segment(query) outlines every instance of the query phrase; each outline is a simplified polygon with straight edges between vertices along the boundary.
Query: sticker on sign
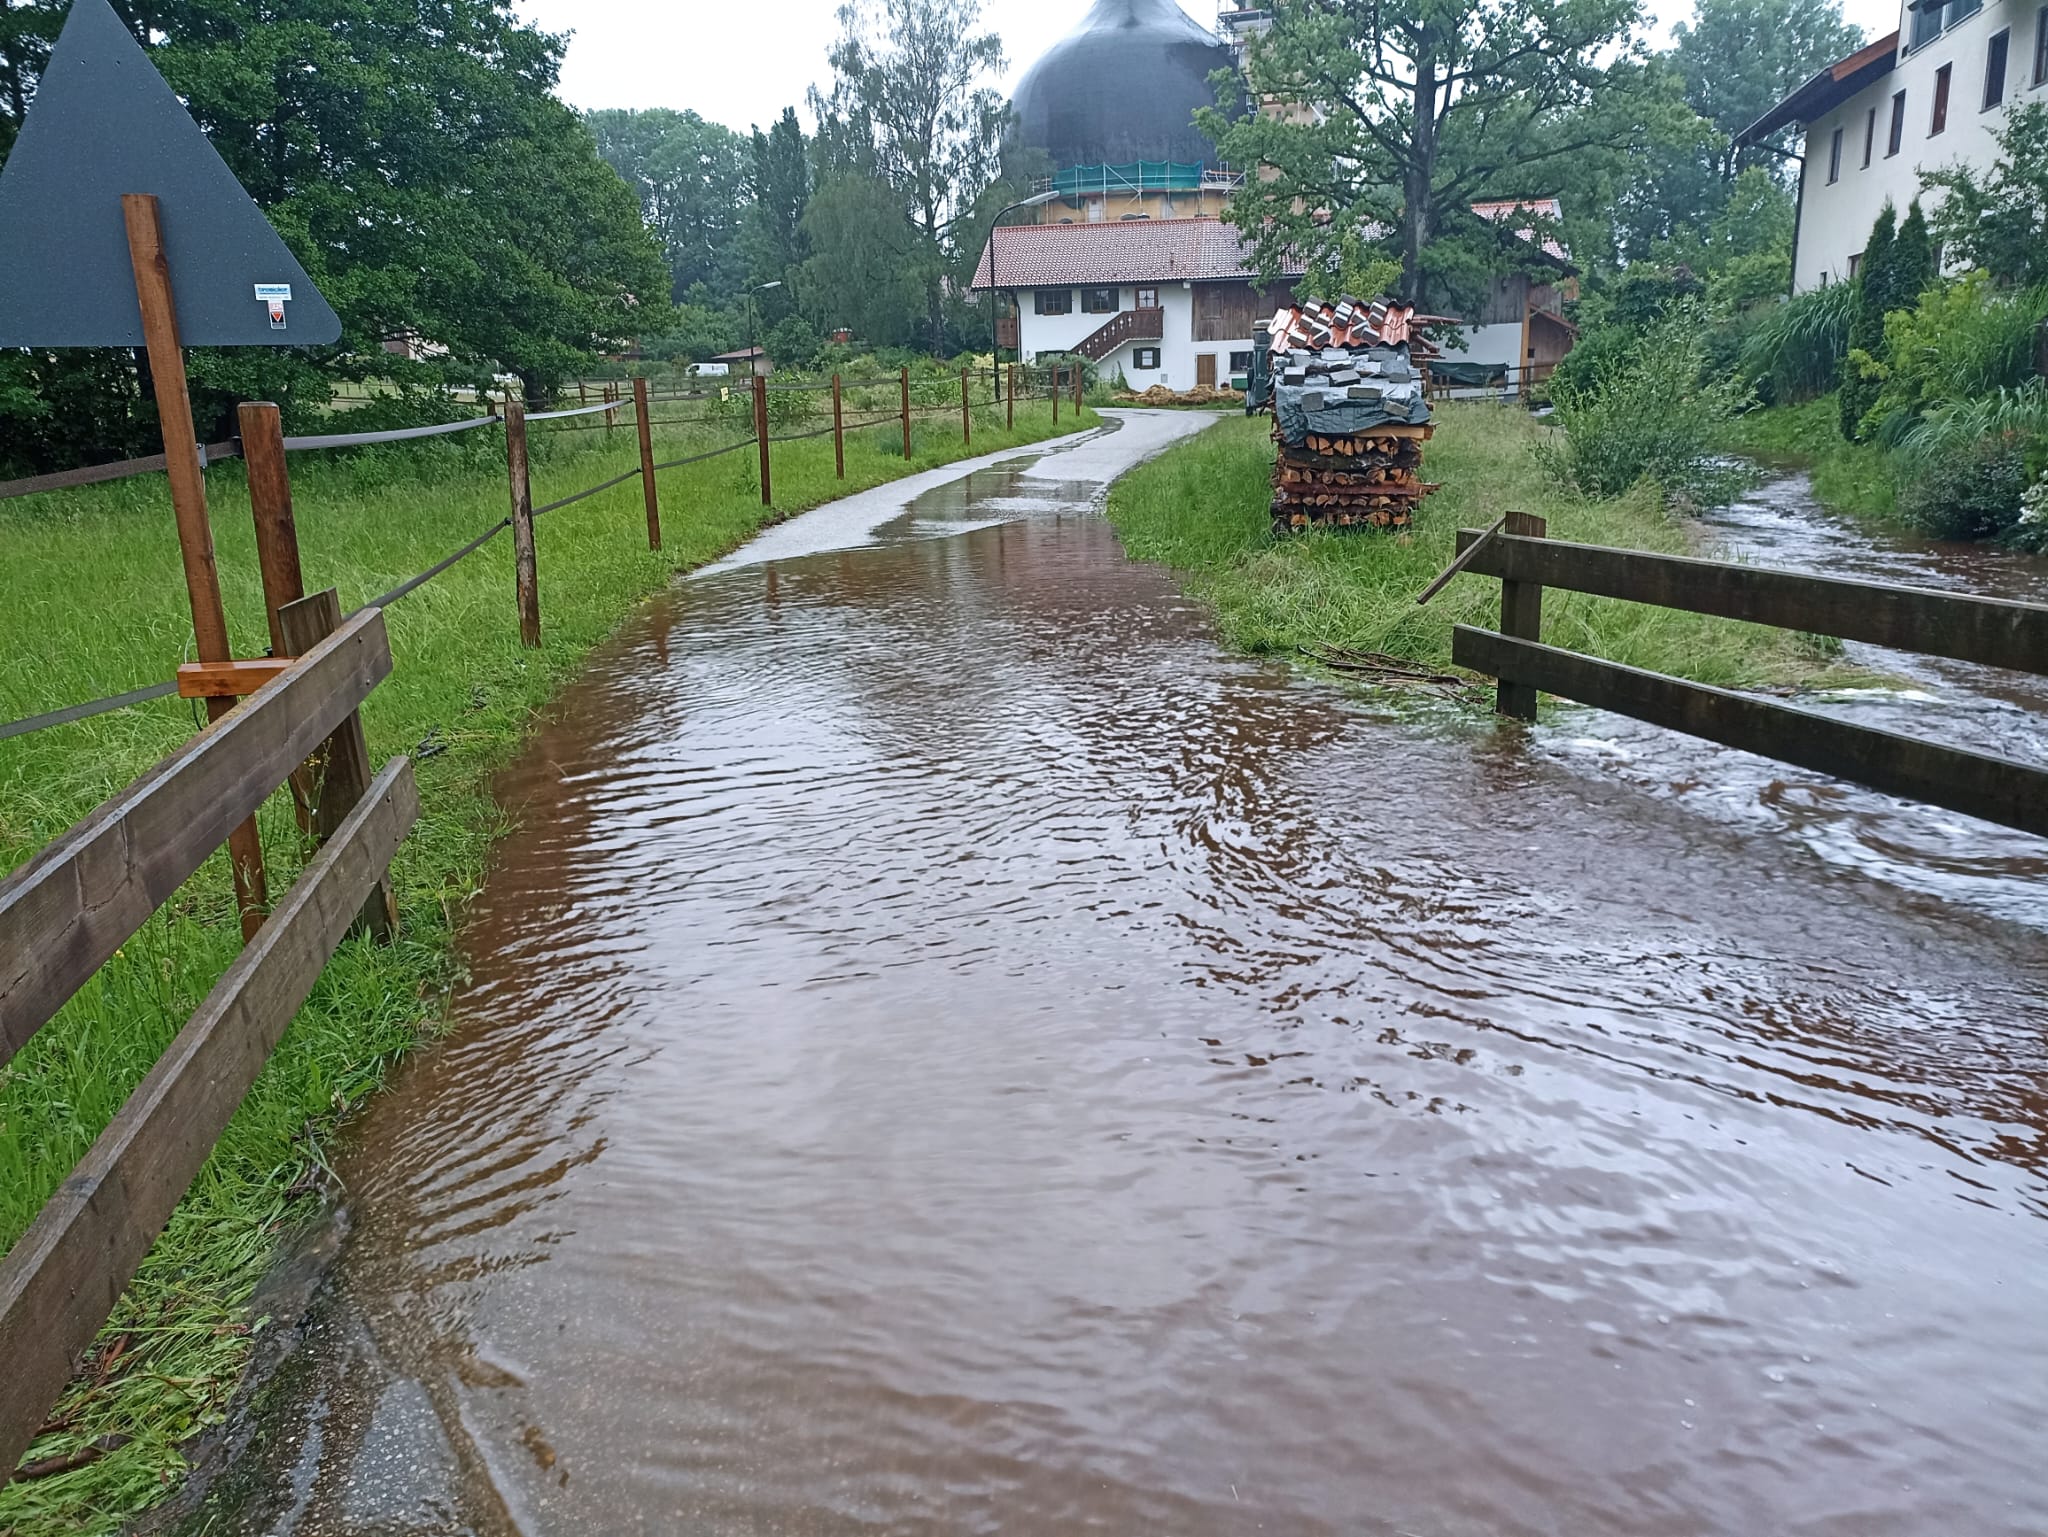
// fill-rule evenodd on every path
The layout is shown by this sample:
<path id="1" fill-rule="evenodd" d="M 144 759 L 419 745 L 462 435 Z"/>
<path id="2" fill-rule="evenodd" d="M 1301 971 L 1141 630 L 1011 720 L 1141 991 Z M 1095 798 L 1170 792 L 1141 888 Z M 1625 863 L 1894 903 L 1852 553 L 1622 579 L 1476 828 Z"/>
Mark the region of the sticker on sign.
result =
<path id="1" fill-rule="evenodd" d="M 284 306 L 292 297 L 291 284 L 262 284 L 253 285 L 257 301 L 268 306 L 270 325 L 273 330 L 283 330 L 287 325 Z"/>

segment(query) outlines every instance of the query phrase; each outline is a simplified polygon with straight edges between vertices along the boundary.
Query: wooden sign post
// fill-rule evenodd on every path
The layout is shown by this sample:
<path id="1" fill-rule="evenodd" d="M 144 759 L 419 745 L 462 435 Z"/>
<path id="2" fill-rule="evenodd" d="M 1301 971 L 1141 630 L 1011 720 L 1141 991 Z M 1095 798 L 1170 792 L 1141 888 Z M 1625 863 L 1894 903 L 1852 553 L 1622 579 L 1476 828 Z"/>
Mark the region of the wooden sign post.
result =
<path id="1" fill-rule="evenodd" d="M 122 207 L 164 444 L 167 470 L 199 660 L 206 664 L 232 661 L 196 435 L 157 198 L 149 194 L 125 194 Z M 253 816 L 230 833 L 229 846 L 234 892 L 244 942 L 255 938 L 269 904 L 258 823 Z M 233 698 L 210 697 L 205 701 L 209 721 L 217 721 L 236 707 Z"/>
<path id="2" fill-rule="evenodd" d="M 325 345 L 340 339 L 339 320 L 107 0 L 74 0 L 0 180 L 0 348 L 143 347 L 149 361 L 198 662 L 180 681 L 181 695 L 205 698 L 210 720 L 233 711 L 237 698 L 278 673 L 274 660 L 236 661 L 231 652 L 182 347 Z M 274 459 L 252 455 L 251 476 L 274 648 L 280 595 L 298 581 L 295 555 L 287 562 L 266 536 L 264 496 L 283 514 L 269 534 L 290 530 L 279 438 Z M 231 831 L 229 842 L 236 906 L 245 940 L 254 937 L 268 903 L 260 843 L 253 816 Z M 123 213 L 120 227 L 110 217 L 117 199 Z"/>

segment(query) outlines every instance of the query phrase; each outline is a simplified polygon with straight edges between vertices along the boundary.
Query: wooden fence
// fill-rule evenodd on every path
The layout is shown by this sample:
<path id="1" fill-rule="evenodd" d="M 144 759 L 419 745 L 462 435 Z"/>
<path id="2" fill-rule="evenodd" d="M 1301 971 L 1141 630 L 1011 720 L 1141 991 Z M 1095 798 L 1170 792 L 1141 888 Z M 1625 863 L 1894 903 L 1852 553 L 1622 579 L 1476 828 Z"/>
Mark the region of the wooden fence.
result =
<path id="1" fill-rule="evenodd" d="M 1994 667 L 2048 675 L 2048 606 L 1549 539 L 1544 520 L 1513 512 L 1497 530 L 1459 532 L 1461 569 L 1502 580 L 1502 630 L 1455 627 L 1453 661 L 1498 680 L 1497 710 L 1532 720 L 1540 691 L 2041 836 L 2048 836 L 2048 770 L 1845 721 L 1756 696 L 1690 682 L 1540 643 L 1543 589 L 1556 588 L 1812 633 Z"/>
<path id="2" fill-rule="evenodd" d="M 1081 401 L 1080 373 L 1010 368 L 1008 398 L 962 371 L 957 395 L 904 369 L 891 379 L 777 387 L 758 377 L 741 389 L 697 392 L 728 420 L 750 405 L 748 431 L 735 442 L 662 465 L 654 461 L 652 398 L 645 380 L 603 389 L 599 402 L 529 417 L 516 400 L 482 418 L 430 428 L 298 439 L 283 437 L 275 405 L 245 404 L 232 451 L 246 460 L 272 654 L 244 661 L 221 654 L 181 667 L 172 682 L 5 726 L 0 736 L 49 727 L 172 692 L 207 703 L 214 724 L 0 882 L 0 1069 L 225 842 L 246 947 L 23 1237 L 0 1260 L 0 1484 L 9 1478 L 74 1370 L 346 933 L 353 929 L 388 940 L 398 921 L 386 870 L 419 810 L 411 766 L 402 756 L 373 777 L 357 708 L 393 666 L 383 609 L 512 528 L 520 635 L 529 647 L 541 641 L 533 519 L 637 477 L 642 480 L 649 548 L 662 543 L 656 472 L 751 447 L 758 451 L 763 504 L 771 500 L 771 445 L 832 434 L 837 474 L 844 479 L 847 431 L 900 422 L 904 455 L 911 453 L 913 418 L 957 414 L 963 441 L 971 443 L 976 412 L 1004 404 L 1013 423 L 1016 398 Z M 304 595 L 287 453 L 498 427 L 505 431 L 511 514 L 448 557 L 344 619 L 334 590 Z M 536 508 L 529 483 L 528 422 L 603 416 L 578 429 L 614 432 L 632 409 L 637 463 L 600 483 Z M 286 895 L 271 907 L 253 818 L 266 797 L 288 783 L 315 856 Z M 163 468 L 162 457 L 0 488 L 3 497 Z M 823 415 L 829 390 L 829 426 L 777 434 L 771 426 Z M 211 534 L 205 531 L 203 568 L 212 573 Z"/>
<path id="3" fill-rule="evenodd" d="M 370 779 L 357 709 L 392 666 L 383 613 L 373 607 L 336 626 L 339 605 L 330 590 L 286 609 L 286 630 L 317 640 L 242 705 L 89 815 L 0 885 L 0 1066 L 13 1057 L 272 792 L 298 775 L 320 850 L 60 1189 L 0 1263 L 0 1479 L 10 1476 L 74 1370 L 346 933 L 356 925 L 387 934 L 386 869 L 418 813 L 411 764 L 402 756 Z"/>

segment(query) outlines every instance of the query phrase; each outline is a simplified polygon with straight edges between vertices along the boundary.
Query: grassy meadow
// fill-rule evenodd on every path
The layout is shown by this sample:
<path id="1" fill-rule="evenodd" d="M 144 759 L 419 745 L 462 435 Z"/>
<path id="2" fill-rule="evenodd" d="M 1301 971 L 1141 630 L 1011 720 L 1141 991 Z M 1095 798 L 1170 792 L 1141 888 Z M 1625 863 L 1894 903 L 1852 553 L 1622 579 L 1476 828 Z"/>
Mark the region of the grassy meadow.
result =
<path id="1" fill-rule="evenodd" d="M 1498 625 L 1499 582 L 1462 575 L 1422 608 L 1414 598 L 1454 556 L 1456 529 L 1487 526 L 1509 509 L 1542 515 L 1555 537 L 1673 553 L 1699 553 L 1699 540 L 1648 485 L 1614 500 L 1592 500 L 1561 489 L 1540 471 L 1529 450 L 1549 429 L 1515 406 L 1449 402 L 1438 407 L 1438 431 L 1424 451 L 1424 475 L 1444 487 L 1425 502 L 1407 534 L 1316 532 L 1276 540 L 1271 533 L 1269 477 L 1275 453 L 1267 417 L 1224 421 L 1139 469 L 1112 487 L 1107 512 L 1131 557 L 1175 569 L 1190 590 L 1213 606 L 1225 639 L 1242 650 L 1274 654 L 1325 646 L 1387 654 L 1448 668 L 1453 624 Z M 1544 601 L 1545 642 L 1709 683 L 1737 686 L 1804 683 L 1826 672 L 1834 644 L 1771 629 L 1554 590 Z"/>
<path id="2" fill-rule="evenodd" d="M 733 549 L 768 521 L 916 471 L 1094 425 L 1096 416 L 1020 402 L 1014 431 L 992 410 L 978 412 L 971 450 L 963 448 L 957 411 L 918 418 L 908 461 L 893 421 L 848 433 L 845 481 L 835 478 L 830 436 L 773 448 L 774 508 L 762 508 L 752 448 L 659 475 L 665 548 L 649 553 L 638 480 L 539 519 L 537 538 L 543 648 L 520 648 L 509 534 L 387 610 L 396 668 L 363 712 L 375 764 L 403 751 L 417 759 L 423 814 L 394 867 L 404 932 L 393 947 L 351 941 L 330 966 L 28 1456 L 42 1468 L 0 1490 L 0 1535 L 108 1532 L 164 1494 L 184 1466 L 180 1443 L 224 1411 L 262 1320 L 246 1316 L 250 1292 L 295 1223 L 319 1208 L 325 1142 L 348 1109 L 377 1087 L 390 1061 L 432 1030 L 455 974 L 453 935 L 505 819 L 488 795 L 490 773 L 515 750 L 535 713 L 624 615 L 673 576 Z M 190 652 L 190 621 L 163 479 L 143 479 L 0 503 L 1 721 L 163 681 Z M 225 856 L 217 854 L 0 1074 L 0 1250 L 14 1241 L 214 983 L 239 947 Z M 308 589 L 334 585 L 347 611 L 450 554 L 507 512 L 502 432 L 488 429 L 428 442 L 293 459 L 296 514 Z M 0 857 L 10 869 L 195 732 L 193 706 L 171 698 L 0 743 Z M 207 472 L 219 563 L 237 655 L 261 656 L 268 647 L 242 467 L 229 463 Z M 615 432 L 534 427 L 533 500 L 542 505 L 638 462 L 629 420 Z M 274 795 L 260 817 L 273 898 L 282 893 L 306 858 L 286 799 Z M 734 440 L 731 425 L 658 428 L 656 459 L 675 458 Z"/>

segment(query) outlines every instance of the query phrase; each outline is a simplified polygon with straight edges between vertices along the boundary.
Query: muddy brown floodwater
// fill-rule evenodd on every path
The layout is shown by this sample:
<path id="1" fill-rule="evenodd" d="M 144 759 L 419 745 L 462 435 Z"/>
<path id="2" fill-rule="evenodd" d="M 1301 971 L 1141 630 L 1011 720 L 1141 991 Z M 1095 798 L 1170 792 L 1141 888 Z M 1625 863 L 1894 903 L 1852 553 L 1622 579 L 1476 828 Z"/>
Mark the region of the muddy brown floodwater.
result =
<path id="1" fill-rule="evenodd" d="M 1273 1533 L 1392 1537 L 1824 1534 L 2037 1537 L 2048 1524 L 2048 875 L 1987 828 L 1960 831 L 1982 861 L 1901 877 L 1954 823 L 1679 743 L 1635 742 L 1625 775 L 1599 721 L 1521 728 L 1386 707 L 1280 663 L 1232 657 L 1162 572 L 1128 563 L 1094 507 L 1109 476 L 1194 423 L 1142 414 L 1077 449 L 976 471 L 888 519 L 874 499 L 803 522 L 642 611 L 552 714 L 502 788 L 515 818 L 469 926 L 453 1035 L 412 1063 L 362 1120 L 344 1164 L 354 1223 L 302 1354 L 300 1382 L 210 1530 L 288 1533 Z M 1888 860 L 1854 857 L 1894 817 Z M 1826 815 L 1854 820 L 1857 836 L 1815 837 Z"/>

